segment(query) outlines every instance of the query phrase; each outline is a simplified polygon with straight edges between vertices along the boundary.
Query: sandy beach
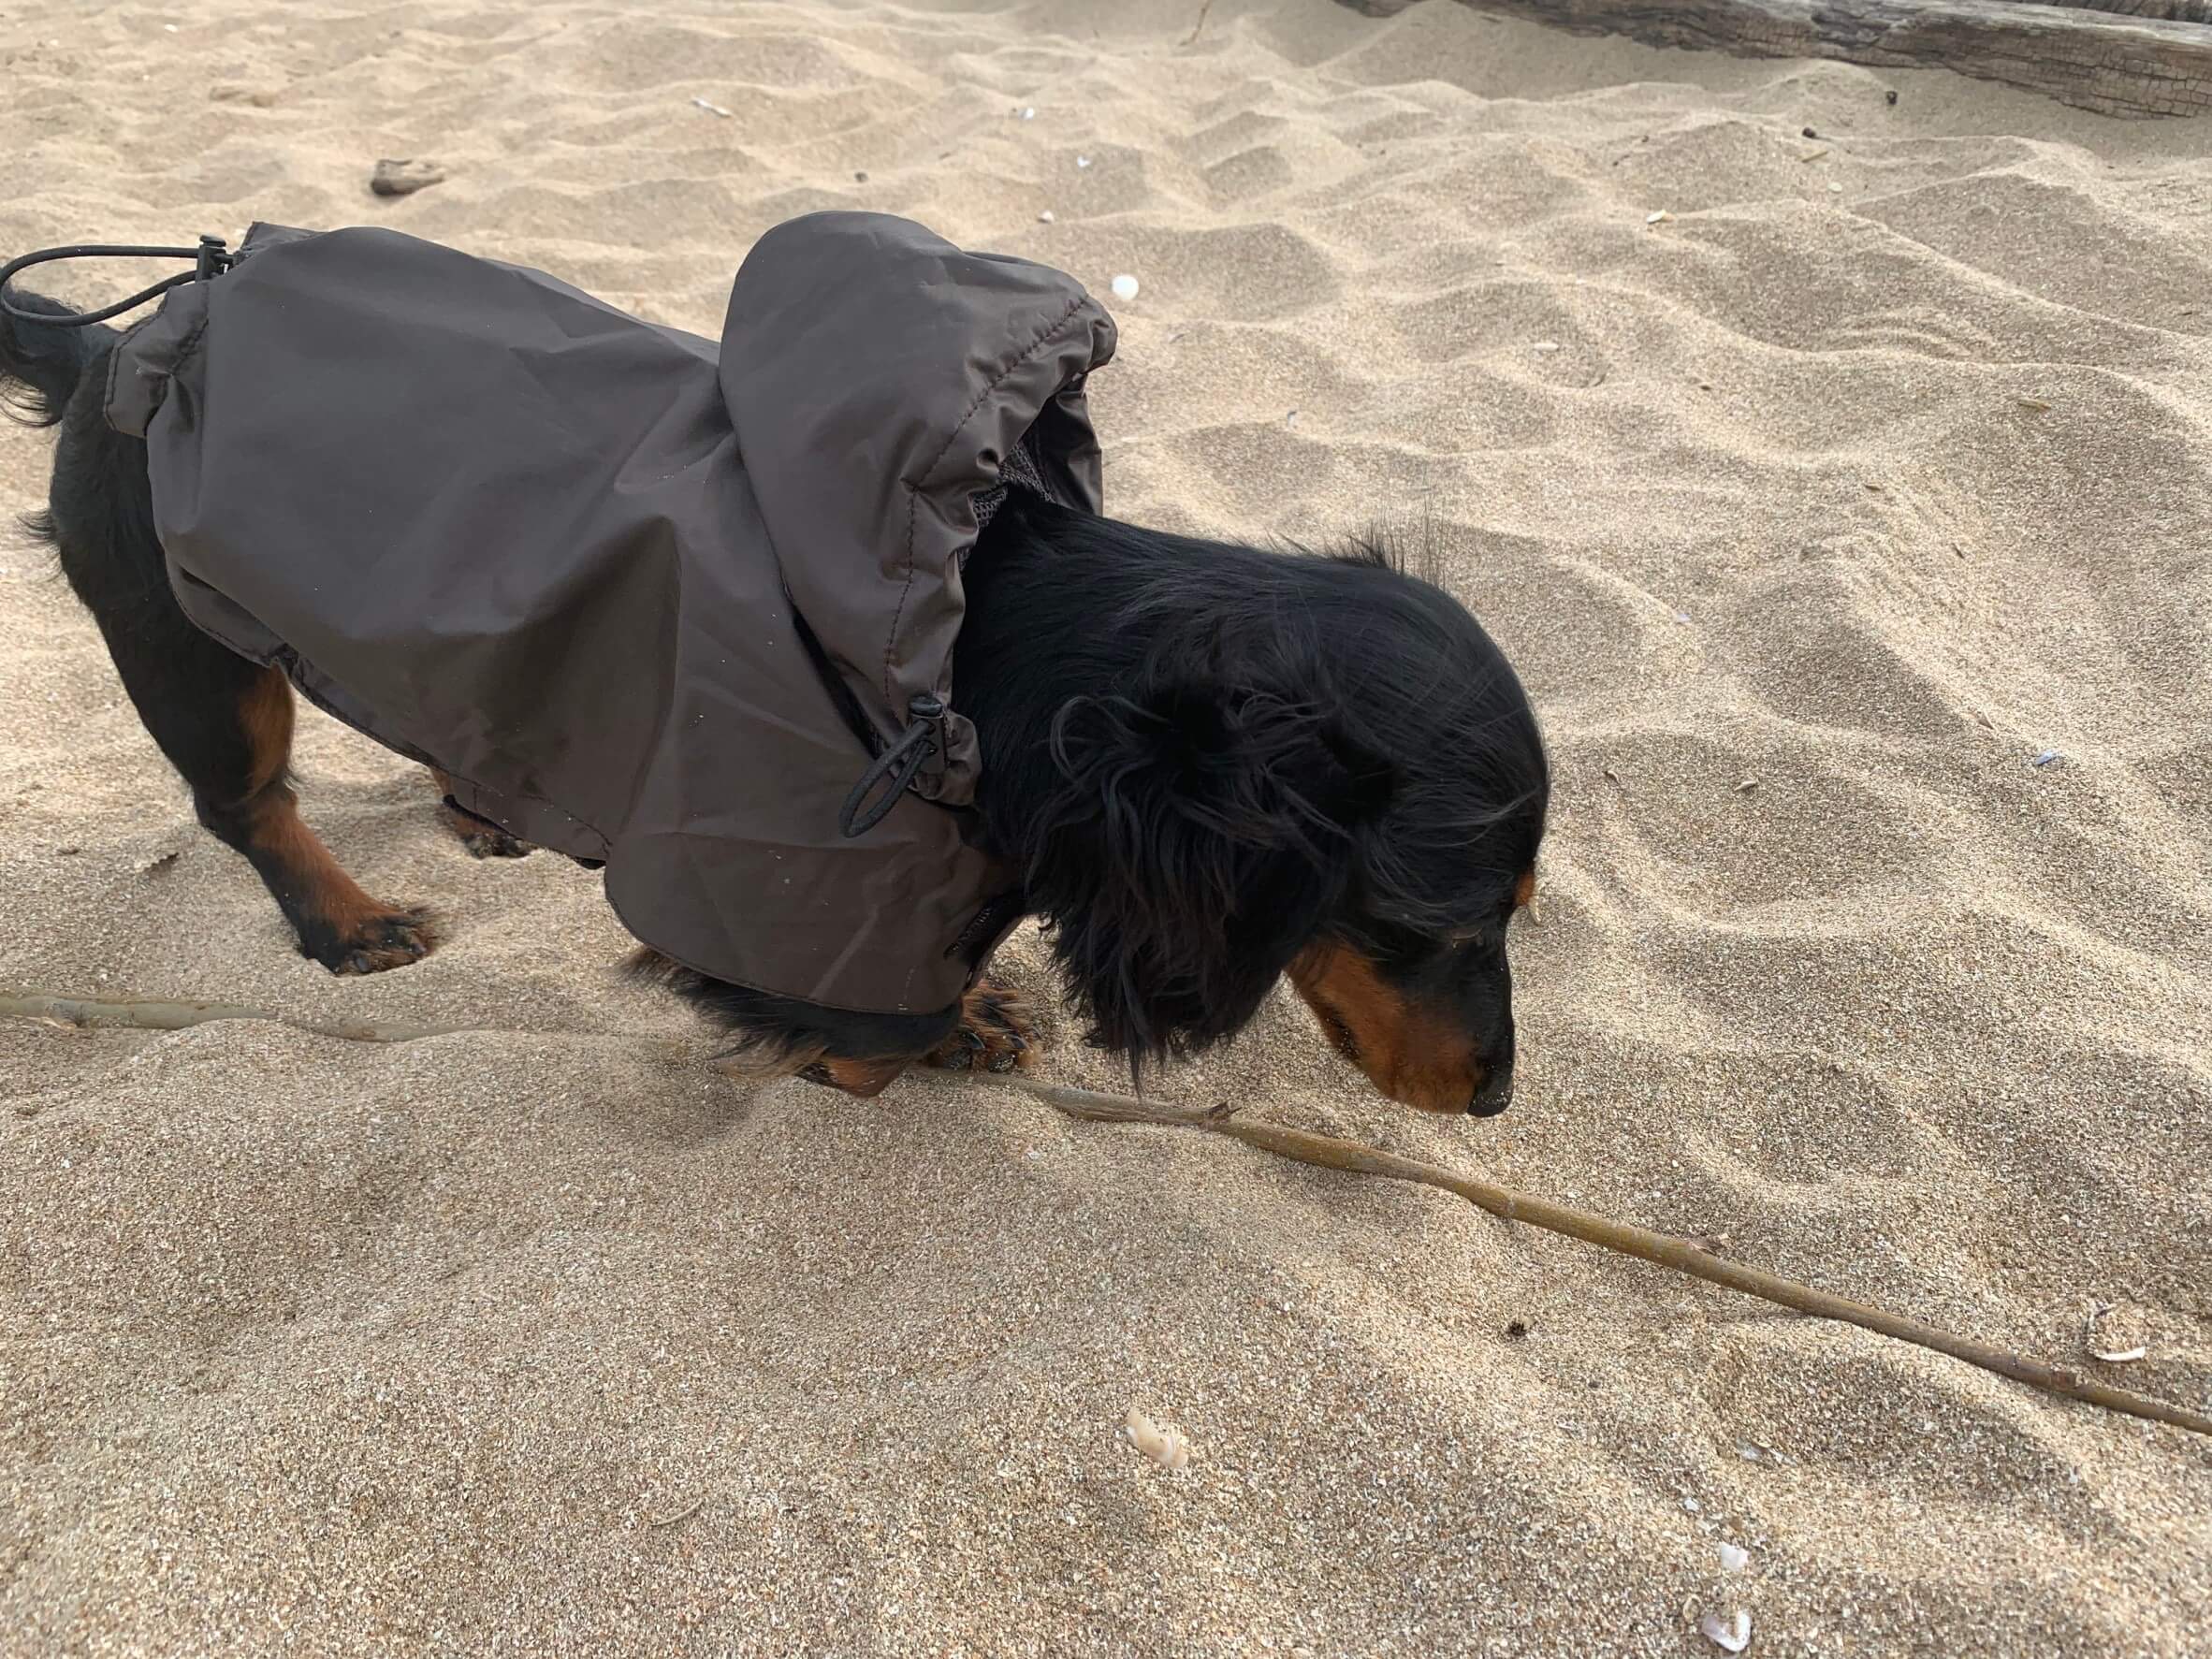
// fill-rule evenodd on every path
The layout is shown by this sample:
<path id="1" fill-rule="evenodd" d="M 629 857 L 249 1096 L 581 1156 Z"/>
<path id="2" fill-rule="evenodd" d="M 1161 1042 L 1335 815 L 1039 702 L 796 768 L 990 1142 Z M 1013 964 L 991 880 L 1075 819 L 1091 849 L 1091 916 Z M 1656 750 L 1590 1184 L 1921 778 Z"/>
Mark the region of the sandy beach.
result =
<path id="1" fill-rule="evenodd" d="M 2116 122 L 1947 74 L 1651 51 L 1428 4 L 1384 22 L 1322 0 L 437 5 L 209 2 L 0 11 L 0 250 L 377 223 L 546 269 L 651 318 L 713 334 L 749 241 L 797 212 L 866 206 L 1070 270 L 1103 298 L 1128 273 L 1119 361 L 1091 382 L 1113 513 L 1160 528 L 1320 544 L 1379 529 L 1416 542 L 1509 651 L 1541 711 L 1556 773 L 1540 914 L 1516 924 L 1520 1100 L 1492 1122 L 1430 1120 L 1377 1099 L 1285 990 L 1235 1048 L 1148 1080 L 1575 1202 L 2204 1411 L 2212 1392 L 2212 124 Z M 199 829 L 43 546 L 0 533 L 0 992 L 218 998 L 303 1018 L 485 1026 L 385 1047 L 245 1021 L 154 1035 L 0 1019 L 0 1651 L 9 1654 L 1711 1655 L 1700 1617 L 1747 1615 L 1753 1654 L 2189 1655 L 2212 1649 L 2212 1445 L 1487 1217 L 1445 1194 L 1303 1169 L 1186 1131 L 1080 1125 L 1000 1090 L 912 1080 L 865 1104 L 794 1081 L 739 1087 L 711 1071 L 689 1015 L 616 972 L 628 945 L 590 875 L 554 856 L 477 864 L 440 828 L 424 772 L 309 711 L 296 753 L 306 815 L 366 887 L 450 918 L 443 949 L 403 971 L 341 981 L 298 956 L 251 869 Z M 1127 1087 L 1061 1015 L 1036 936 L 1018 934 L 999 967 L 1049 1010 L 1052 1081 Z M 51 435 L 0 429 L 0 514 L 42 502 Z M 1120 1433 L 1132 1404 L 1188 1438 L 1187 1468 L 1158 1467 Z M 379 157 L 434 159 L 445 181 L 393 200 L 367 189 Z M 120 296 L 130 272 L 78 270 L 45 286 L 84 303 Z"/>

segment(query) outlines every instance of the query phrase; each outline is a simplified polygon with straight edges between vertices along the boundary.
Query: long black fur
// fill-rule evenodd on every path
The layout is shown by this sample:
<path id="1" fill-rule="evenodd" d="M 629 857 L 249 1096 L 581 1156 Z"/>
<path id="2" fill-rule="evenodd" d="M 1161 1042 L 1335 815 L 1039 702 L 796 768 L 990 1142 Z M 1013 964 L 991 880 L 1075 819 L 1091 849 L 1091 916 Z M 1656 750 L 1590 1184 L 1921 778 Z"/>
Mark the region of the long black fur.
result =
<path id="1" fill-rule="evenodd" d="M 1068 510 L 1016 488 L 970 555 L 954 695 L 982 738 L 982 839 L 1018 866 L 1093 1041 L 1138 1062 L 1200 1051 L 1236 1035 L 1299 953 L 1328 939 L 1358 949 L 1394 986 L 1459 1013 L 1484 1051 L 1509 1069 L 1513 1046 L 1504 926 L 1543 831 L 1549 774 L 1534 715 L 1505 658 L 1462 604 L 1369 546 L 1333 558 L 1182 538 Z M 101 404 L 109 328 L 72 330 L 0 320 L 0 392 L 33 422 L 62 425 L 50 511 L 37 525 L 100 626 L 140 716 L 204 807 L 240 764 L 226 728 L 253 667 L 194 630 L 169 593 L 153 519 L 144 444 L 106 426 Z M 851 1014 L 722 983 L 648 956 L 641 965 L 762 1055 L 794 1059 L 921 1055 L 958 1028 L 960 1009 L 915 1017 Z"/>
<path id="2" fill-rule="evenodd" d="M 1074 512 L 1017 493 L 986 531 L 967 568 L 968 609 L 955 666 L 958 696 L 982 738 L 984 839 L 1025 867 L 1029 904 L 1048 924 L 1055 955 L 1099 1044 L 1140 1060 L 1201 1051 L 1240 1031 L 1293 958 L 1315 940 L 1332 937 L 1364 951 L 1410 984 L 1460 939 L 1502 944 L 1515 883 L 1534 861 L 1548 802 L 1548 771 L 1534 716 L 1505 659 L 1462 604 L 1368 546 L 1335 559 L 1181 538 Z"/>

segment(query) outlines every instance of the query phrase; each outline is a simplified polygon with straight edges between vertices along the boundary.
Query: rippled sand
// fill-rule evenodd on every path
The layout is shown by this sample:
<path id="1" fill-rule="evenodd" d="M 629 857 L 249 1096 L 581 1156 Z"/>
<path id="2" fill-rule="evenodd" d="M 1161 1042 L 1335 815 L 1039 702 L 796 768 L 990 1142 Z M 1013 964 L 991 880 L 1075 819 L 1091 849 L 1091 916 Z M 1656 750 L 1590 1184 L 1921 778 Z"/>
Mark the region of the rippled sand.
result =
<path id="1" fill-rule="evenodd" d="M 1319 0 L 1119 5 L 207 6 L 0 16 L 0 248 L 373 221 L 549 269 L 646 314 L 711 332 L 749 239 L 800 211 L 865 205 L 1140 291 L 1095 395 L 1114 510 L 1154 525 L 1319 542 L 1379 525 L 1419 537 L 1511 651 L 1543 708 L 1558 770 L 1541 923 L 1521 936 L 1522 1099 L 1496 1123 L 1432 1123 L 1376 1101 L 1284 997 L 1233 1052 L 1157 1080 L 1178 1099 L 1228 1098 L 1586 1204 L 2201 1407 L 2212 1392 L 2212 681 L 2211 126 L 2116 124 L 1947 76 L 1666 54 L 1548 34 L 1435 2 L 1385 24 Z M 625 943 L 587 875 L 551 857 L 478 866 L 436 826 L 420 773 L 314 717 L 298 751 L 310 817 L 371 891 L 444 908 L 452 939 L 418 968 L 342 982 L 297 957 L 247 867 L 199 832 L 41 549 L 0 546 L 0 987 L 223 997 L 314 1017 L 480 1023 L 511 1030 L 378 1050 L 249 1024 L 145 1037 L 0 1024 L 0 1638 L 9 1653 L 1692 1653 L 1697 1614 L 1746 1608 L 1766 1653 L 2192 1653 L 2212 1638 L 2212 1449 L 1860 1332 L 1806 1321 L 1481 1216 L 1448 1197 L 1323 1174 L 1166 1131 L 1078 1127 L 1007 1096 L 910 1084 L 867 1105 L 789 1083 L 747 1093 L 621 1034 L 689 1035 L 682 1013 L 612 979 Z M 1190 1438 L 1187 1472 L 1156 1469 L 1116 1436 L 1132 1403 Z M 37 503 L 49 441 L 0 434 L 0 509 Z M 397 203 L 366 192 L 378 156 L 434 156 L 450 180 Z M 2107 1303 L 2098 1341 L 2149 1353 L 2124 1368 L 2084 1357 L 2084 1317 Z M 1113 1087 L 1101 1059 L 1067 1045 L 1049 1074 Z M 1032 939 L 1003 964 L 1050 995 Z"/>

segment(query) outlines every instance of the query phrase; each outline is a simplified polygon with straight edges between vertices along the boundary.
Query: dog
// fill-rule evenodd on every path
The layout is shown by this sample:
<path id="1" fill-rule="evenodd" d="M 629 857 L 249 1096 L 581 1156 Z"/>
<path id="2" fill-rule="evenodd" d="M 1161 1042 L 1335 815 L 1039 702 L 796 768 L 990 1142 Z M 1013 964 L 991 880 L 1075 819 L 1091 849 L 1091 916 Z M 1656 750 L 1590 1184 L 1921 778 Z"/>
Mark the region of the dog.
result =
<path id="1" fill-rule="evenodd" d="M 982 749 L 974 833 L 983 849 L 1021 872 L 1020 910 L 1039 918 L 1089 1041 L 1141 1067 L 1226 1043 L 1286 976 L 1336 1049 L 1390 1099 L 1431 1112 L 1492 1115 L 1511 1103 L 1516 1050 L 1506 931 L 1515 911 L 1532 902 L 1550 784 L 1543 741 L 1525 690 L 1500 649 L 1461 603 L 1372 544 L 1328 556 L 1173 535 L 1070 508 L 1013 487 L 967 558 L 958 695 Z M 295 693 L 284 672 L 237 655 L 190 622 L 170 588 L 154 520 L 145 443 L 107 424 L 102 387 L 118 331 L 0 317 L 0 393 L 28 424 L 60 428 L 48 507 L 29 521 L 97 624 L 138 715 L 192 794 L 199 823 L 252 864 L 309 956 L 335 974 L 380 972 L 420 960 L 437 942 L 427 912 L 369 896 L 301 819 L 288 770 Z M 646 952 L 634 963 L 730 1034 L 734 1055 L 868 1098 L 913 1065 L 1006 1070 L 1033 1062 L 1037 1031 L 1020 995 L 983 975 L 958 1003 L 933 1013 L 856 1013 L 719 981 Z M 442 777 L 444 819 L 474 855 L 517 855 L 530 849 L 455 805 Z M 16 289 L 16 305 L 60 319 L 69 309 Z"/>

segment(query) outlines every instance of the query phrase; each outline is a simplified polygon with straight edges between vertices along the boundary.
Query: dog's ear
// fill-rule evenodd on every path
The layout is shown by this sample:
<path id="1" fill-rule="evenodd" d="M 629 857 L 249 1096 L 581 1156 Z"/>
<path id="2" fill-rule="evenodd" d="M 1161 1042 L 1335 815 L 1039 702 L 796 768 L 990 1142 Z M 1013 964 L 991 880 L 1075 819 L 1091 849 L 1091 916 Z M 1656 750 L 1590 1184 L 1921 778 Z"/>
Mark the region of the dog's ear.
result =
<path id="1" fill-rule="evenodd" d="M 1028 894 L 1053 928 L 1053 946 L 1099 1044 L 1141 1059 L 1193 1051 L 1231 1036 L 1249 1021 L 1276 980 L 1346 890 L 1359 829 L 1388 804 L 1393 782 L 1390 766 L 1336 732 L 1314 706 L 1266 691 L 1180 683 L 1121 697 L 1073 699 L 1057 712 L 1050 736 L 1055 784 L 1031 845 L 1042 849 L 1029 871 Z"/>

